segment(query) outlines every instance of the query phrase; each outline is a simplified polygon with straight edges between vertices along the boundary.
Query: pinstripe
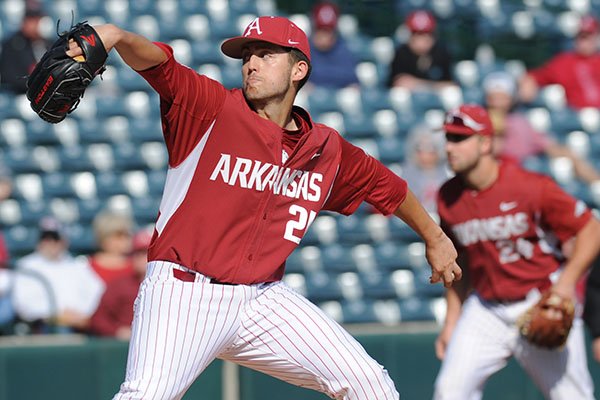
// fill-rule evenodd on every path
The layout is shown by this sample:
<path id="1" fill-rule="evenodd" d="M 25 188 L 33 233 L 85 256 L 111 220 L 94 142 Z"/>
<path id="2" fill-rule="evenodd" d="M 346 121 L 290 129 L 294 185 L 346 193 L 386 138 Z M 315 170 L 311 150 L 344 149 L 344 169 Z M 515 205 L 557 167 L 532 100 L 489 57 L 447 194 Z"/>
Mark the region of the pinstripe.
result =
<path id="1" fill-rule="evenodd" d="M 168 310 L 168 320 L 166 325 L 165 340 L 165 346 L 162 359 L 161 365 L 166 365 L 165 359 L 167 346 L 172 342 L 173 343 L 170 360 L 168 371 L 166 374 L 161 367 L 161 378 L 158 382 L 162 382 L 162 376 L 166 376 L 166 381 L 161 385 L 157 387 L 157 393 L 158 395 L 158 390 L 162 388 L 162 392 L 163 396 L 158 396 L 159 399 L 164 398 L 164 395 L 169 386 L 169 381 L 173 375 L 171 372 L 174 358 L 176 358 L 172 355 L 177 354 L 177 358 L 180 358 L 180 355 L 175 352 L 175 349 L 177 342 L 176 338 L 169 340 L 169 328 L 171 325 L 170 320 L 172 315 L 171 310 L 172 303 L 174 290 L 179 285 L 171 284 L 171 293 L 169 297 Z M 175 327 L 174 332 L 178 332 L 179 320 L 179 314 L 182 307 L 177 307 L 177 317 L 175 320 Z M 180 299 L 181 299 L 181 294 L 179 295 Z"/>
<path id="2" fill-rule="evenodd" d="M 169 398 L 173 396 L 173 392 L 177 393 L 181 391 L 183 381 L 178 382 L 177 377 L 179 376 L 179 372 L 183 358 L 181 355 L 187 353 L 189 357 L 189 351 L 185 351 L 185 346 L 188 335 L 184 334 L 182 337 L 182 341 L 181 350 L 180 357 L 177 357 L 177 367 L 174 374 L 175 384 L 171 387 L 171 391 L 169 393 Z M 189 323 L 191 310 L 192 306 L 191 307 L 194 291 L 196 285 L 191 285 L 191 290 L 190 297 L 188 302 L 187 309 L 185 325 L 183 331 L 185 334 L 188 330 Z M 182 288 L 181 299 L 180 303 L 184 304 L 182 300 L 186 291 L 187 286 L 183 284 Z M 193 339 L 193 335 L 189 345 L 191 346 Z M 194 334 L 195 332 L 195 326 L 194 328 Z"/>
<path id="3" fill-rule="evenodd" d="M 345 350 L 355 358 L 357 357 L 362 359 L 362 362 L 349 362 L 345 360 L 355 376 L 353 368 L 355 366 L 367 365 L 371 371 L 373 376 L 377 377 L 377 381 L 382 392 L 385 393 L 385 388 L 390 386 L 382 382 L 383 375 L 375 368 L 373 359 L 369 356 L 361 345 L 353 338 L 337 323 L 331 323 L 324 317 L 322 313 L 316 306 L 309 302 L 305 301 L 295 292 L 291 290 L 283 284 L 280 286 L 283 292 L 288 294 L 283 294 L 284 297 L 292 296 L 297 299 L 308 305 L 309 309 L 313 309 L 318 312 L 316 314 L 321 319 L 321 323 L 315 323 L 315 329 L 319 329 L 330 343 L 333 349 L 337 349 L 339 346 L 336 343 L 339 343 L 343 346 Z M 331 340 L 331 336 L 323 331 L 323 326 L 328 327 L 337 338 L 337 342 L 335 343 Z M 369 383 L 373 392 L 377 393 L 370 380 Z M 307 308 L 303 307 L 299 307 L 302 312 L 306 313 Z M 292 299 L 292 304 L 298 306 L 298 302 Z M 362 379 L 358 379 L 359 384 L 362 386 Z M 314 329 L 307 328 L 311 333 Z M 302 324 L 303 319 L 298 318 Z M 361 367 L 361 371 L 364 375 L 364 371 Z M 343 353 L 339 354 L 343 357 Z M 292 312 L 293 315 L 298 315 L 296 314 Z"/>
<path id="4" fill-rule="evenodd" d="M 287 308 L 287 306 L 274 297 L 272 293 L 268 293 L 264 297 L 270 301 L 265 303 L 279 304 L 283 309 L 289 313 L 291 317 L 295 319 L 296 326 L 301 326 L 305 329 L 306 333 L 312 337 L 328 357 L 330 362 L 334 365 L 338 366 L 338 369 L 346 382 L 352 385 L 352 380 L 349 379 L 344 372 L 344 369 L 339 366 L 340 358 L 342 359 L 358 383 L 364 395 L 367 396 L 367 392 L 363 386 L 361 381 L 354 371 L 353 365 L 350 364 L 342 352 L 338 352 L 334 358 L 330 352 L 315 335 L 313 330 L 306 325 L 304 321 L 310 321 L 315 329 L 319 330 L 324 338 L 329 341 L 332 349 L 336 350 L 337 346 L 328 339 L 328 336 L 313 318 L 316 314 L 312 315 L 306 312 L 306 309 L 292 300 L 292 303 L 308 318 L 304 320 Z M 317 352 L 314 345 L 312 347 L 304 338 L 305 336 L 300 333 L 293 325 L 289 324 L 289 328 L 307 345 L 303 347 L 304 351 L 311 351 L 324 365 L 328 365 Z M 278 314 L 274 307 L 271 307 L 273 313 L 283 320 L 290 321 Z M 338 376 L 327 368 L 333 377 Z M 374 394 L 376 392 L 371 385 L 371 390 Z M 282 331 L 285 337 L 287 332 Z M 344 343 L 340 341 L 337 345 Z M 291 338 L 289 342 L 294 342 Z M 305 358 L 309 358 L 305 354 Z M 304 355 L 303 351 L 300 352 Z"/>
<path id="5" fill-rule="evenodd" d="M 206 277 L 197 274 L 194 282 L 183 282 L 172 276 L 174 265 L 168 262 L 154 262 L 140 290 L 128 364 L 126 381 L 115 398 L 181 399 L 196 378 L 215 357 L 229 360 L 269 374 L 291 383 L 320 391 L 335 399 L 358 400 L 389 399 L 389 393 L 397 393 L 385 370 L 377 368 L 376 362 L 367 355 L 362 346 L 336 323 L 328 318 L 315 306 L 280 282 L 270 284 L 229 286 L 209 283 Z M 192 332 L 188 340 L 187 334 L 177 336 L 181 329 Z M 172 290 L 165 290 L 168 284 Z M 375 381 L 381 389 L 376 389 Z"/>
<path id="6" fill-rule="evenodd" d="M 160 288 L 160 295 L 158 300 L 158 304 L 157 321 L 153 328 L 155 328 L 154 347 L 152 351 L 153 356 L 152 359 L 152 363 L 150 369 L 150 374 L 149 378 L 152 383 L 156 382 L 156 379 L 160 380 L 160 375 L 157 377 L 154 376 L 155 370 L 155 365 L 157 353 L 158 345 L 158 339 L 160 335 L 160 329 L 162 325 L 163 321 L 161 317 L 162 302 L 163 302 L 164 283 L 161 281 Z M 142 398 L 147 398 L 146 394 L 150 386 L 148 384 Z M 154 289 L 153 294 L 152 298 L 154 298 Z"/>
<path id="7" fill-rule="evenodd" d="M 193 350 L 194 355 L 192 363 L 186 362 L 185 380 L 186 382 L 190 381 L 190 377 L 193 375 L 195 366 L 196 366 L 200 348 L 203 342 L 207 325 L 208 325 L 207 320 L 210 314 L 210 310 L 214 293 L 214 289 L 211 287 L 210 299 L 207 304 L 207 310 L 205 314 L 206 319 L 202 324 L 202 330 L 198 338 L 198 342 L 197 346 L 193 346 L 194 352 Z M 205 297 L 204 293 L 204 289 L 208 285 L 201 284 L 203 289 L 198 300 L 198 304 L 201 305 L 205 303 L 204 299 Z M 198 327 L 198 322 L 202 314 L 201 309 L 197 312 L 194 326 Z M 194 337 L 196 332 L 196 329 L 194 332 Z"/>

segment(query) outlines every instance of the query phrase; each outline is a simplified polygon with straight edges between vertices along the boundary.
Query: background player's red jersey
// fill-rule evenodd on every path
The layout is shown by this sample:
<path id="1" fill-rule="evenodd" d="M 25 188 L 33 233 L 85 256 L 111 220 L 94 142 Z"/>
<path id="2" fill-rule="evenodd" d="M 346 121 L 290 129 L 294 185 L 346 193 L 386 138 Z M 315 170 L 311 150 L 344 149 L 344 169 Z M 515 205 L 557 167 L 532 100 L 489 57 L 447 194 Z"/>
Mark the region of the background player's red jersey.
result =
<path id="1" fill-rule="evenodd" d="M 440 190 L 438 200 L 438 210 L 443 228 L 452 238 L 456 246 L 462 249 L 468 258 L 469 278 L 473 287 L 484 299 L 504 301 L 523 299 L 532 288 L 546 289 L 551 285 L 548 275 L 559 267 L 563 258 L 560 248 L 561 243 L 575 235 L 591 217 L 591 213 L 584 203 L 565 193 L 551 178 L 525 170 L 510 162 L 503 162 L 500 166 L 498 178 L 491 187 L 479 192 L 466 187 L 460 177 L 455 177 L 444 184 Z"/>

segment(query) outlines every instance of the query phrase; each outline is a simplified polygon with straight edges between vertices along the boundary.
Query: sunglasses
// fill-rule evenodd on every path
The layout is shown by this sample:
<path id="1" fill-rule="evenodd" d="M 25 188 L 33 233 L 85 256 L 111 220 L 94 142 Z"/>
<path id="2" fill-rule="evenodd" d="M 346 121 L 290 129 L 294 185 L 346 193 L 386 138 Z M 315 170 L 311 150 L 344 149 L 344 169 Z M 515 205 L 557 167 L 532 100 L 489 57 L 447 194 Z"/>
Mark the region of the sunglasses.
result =
<path id="1" fill-rule="evenodd" d="M 448 142 L 454 143 L 458 143 L 466 140 L 474 136 L 475 135 L 456 134 L 448 133 L 445 135 L 447 143 Z"/>

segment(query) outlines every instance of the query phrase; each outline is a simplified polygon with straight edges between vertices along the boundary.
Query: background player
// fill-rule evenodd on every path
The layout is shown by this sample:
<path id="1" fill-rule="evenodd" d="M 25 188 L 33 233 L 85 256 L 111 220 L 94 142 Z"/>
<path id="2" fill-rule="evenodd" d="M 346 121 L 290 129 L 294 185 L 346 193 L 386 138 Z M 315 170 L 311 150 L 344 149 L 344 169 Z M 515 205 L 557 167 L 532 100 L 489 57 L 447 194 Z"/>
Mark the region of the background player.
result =
<path id="1" fill-rule="evenodd" d="M 176 62 L 170 47 L 108 24 L 96 28 L 107 50 L 115 47 L 125 62 L 148 81 L 160 96 L 164 137 L 169 155 L 169 168 L 159 215 L 149 253 L 148 271 L 136 301 L 126 378 L 116 398 L 181 398 L 194 379 L 217 357 L 247 366 L 297 385 L 317 390 L 335 399 L 398 399 L 399 395 L 386 371 L 370 358 L 359 343 L 315 306 L 280 282 L 287 256 L 293 251 L 321 208 L 351 215 L 364 199 L 385 214 L 394 213 L 421 235 L 427 246 L 426 256 L 432 267 L 432 282 L 442 281 L 448 286 L 462 274 L 455 260 L 456 252 L 450 240 L 430 218 L 403 181 L 370 156 L 341 138 L 332 128 L 313 122 L 307 112 L 293 105 L 294 98 L 310 74 L 310 50 L 306 34 L 286 18 L 261 16 L 250 23 L 243 35 L 223 42 L 221 49 L 228 56 L 242 59 L 243 89 L 227 90 L 220 84 Z M 74 42 L 68 54 L 74 58 L 82 52 Z"/>
<path id="2" fill-rule="evenodd" d="M 515 320 L 539 299 L 541 292 L 549 289 L 564 297 L 575 298 L 575 283 L 600 250 L 600 225 L 583 203 L 566 194 L 550 178 L 523 170 L 514 163 L 497 161 L 492 155 L 492 125 L 488 114 L 481 106 L 464 105 L 447 114 L 444 126 L 449 165 L 457 175 L 443 185 L 439 192 L 438 209 L 444 230 L 452 237 L 459 252 L 459 261 L 465 270 L 465 279 L 447 291 L 447 318 L 436 343 L 436 354 L 444 360 L 435 385 L 434 399 L 474 400 L 481 398 L 483 387 L 488 377 L 505 366 L 509 357 L 513 355 L 548 399 L 593 399 L 593 386 L 587 367 L 583 330 L 581 319 L 576 318 L 565 349 L 547 350 L 533 346 L 519 335 Z M 562 256 L 559 245 L 574 235 L 575 239 L 573 253 L 561 269 Z"/>

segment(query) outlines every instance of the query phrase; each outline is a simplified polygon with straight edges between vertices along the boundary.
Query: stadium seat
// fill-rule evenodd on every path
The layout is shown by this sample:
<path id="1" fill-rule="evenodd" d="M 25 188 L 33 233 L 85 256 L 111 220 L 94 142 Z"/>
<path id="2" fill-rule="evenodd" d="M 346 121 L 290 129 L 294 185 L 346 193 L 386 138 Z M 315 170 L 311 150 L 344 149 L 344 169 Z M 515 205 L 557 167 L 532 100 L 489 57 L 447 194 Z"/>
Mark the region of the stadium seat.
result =
<path id="1" fill-rule="evenodd" d="M 282 280 L 290 287 L 297 292 L 306 297 L 306 284 L 304 275 L 300 273 L 286 273 Z"/>
<path id="2" fill-rule="evenodd" d="M 348 216 L 341 216 L 337 218 L 338 235 L 340 243 L 347 244 L 367 243 L 371 241 L 370 233 L 366 224 L 366 217 L 358 215 L 352 215 Z"/>
<path id="3" fill-rule="evenodd" d="M 27 143 L 30 145 L 36 145 L 53 146 L 60 145 L 61 143 L 54 131 L 51 125 L 39 118 L 26 122 L 26 129 Z"/>
<path id="4" fill-rule="evenodd" d="M 38 201 L 42 201 L 44 196 L 42 180 L 39 174 L 19 174 L 14 177 L 14 184 L 12 196 L 17 199 L 33 202 Z"/>
<path id="5" fill-rule="evenodd" d="M 0 222 L 4 227 L 18 224 L 22 222 L 22 216 L 21 207 L 18 200 L 12 199 L 4 199 L 0 204 Z"/>
<path id="6" fill-rule="evenodd" d="M 385 164 L 394 163 L 404 160 L 405 156 L 404 140 L 397 136 L 391 136 L 387 137 L 381 137 L 377 138 L 377 144 L 379 155 L 379 160 Z"/>
<path id="7" fill-rule="evenodd" d="M 340 300 L 344 298 L 336 276 L 323 271 L 313 271 L 305 274 L 306 279 L 307 295 L 310 300 L 314 302 L 320 302 L 334 300 Z"/>
<path id="8" fill-rule="evenodd" d="M 359 275 L 355 272 L 344 272 L 337 275 L 336 279 L 341 291 L 343 298 L 348 301 L 355 301 L 363 298 L 363 291 Z"/>
<path id="9" fill-rule="evenodd" d="M 412 271 L 404 269 L 399 269 L 391 272 L 390 277 L 391 283 L 395 291 L 397 297 L 402 299 L 411 297 L 415 294 L 417 285 L 415 275 Z"/>
<path id="10" fill-rule="evenodd" d="M 131 198 L 131 205 L 133 213 L 133 217 L 138 224 L 143 225 L 151 224 L 155 223 L 159 212 L 160 197 L 141 197 L 137 198 Z"/>
<path id="11" fill-rule="evenodd" d="M 38 227 L 26 227 L 22 225 L 15 225 L 3 231 L 6 247 L 10 249 L 11 255 L 15 258 L 21 257 L 33 251 L 37 242 L 38 236 Z"/>
<path id="12" fill-rule="evenodd" d="M 365 297 L 373 300 L 384 299 L 391 299 L 397 297 L 397 293 L 388 273 L 377 271 L 366 274 L 360 273 L 360 280 L 363 292 Z"/>
<path id="13" fill-rule="evenodd" d="M 343 319 L 343 323 L 348 324 L 360 324 L 377 322 L 378 318 L 375 312 L 374 303 L 373 301 L 361 299 L 358 299 L 350 301 L 342 301 L 341 303 Z"/>
<path id="14" fill-rule="evenodd" d="M 400 320 L 405 322 L 410 321 L 435 321 L 435 316 L 431 308 L 430 302 L 428 300 L 424 300 L 417 298 L 413 297 L 411 298 L 403 299 L 399 300 L 400 314 Z"/>
<path id="15" fill-rule="evenodd" d="M 339 273 L 342 272 L 355 272 L 357 268 L 351 253 L 351 248 L 348 246 L 344 246 L 338 243 L 334 243 L 332 244 L 320 246 L 321 252 L 321 258 L 323 267 L 326 271 Z"/>

